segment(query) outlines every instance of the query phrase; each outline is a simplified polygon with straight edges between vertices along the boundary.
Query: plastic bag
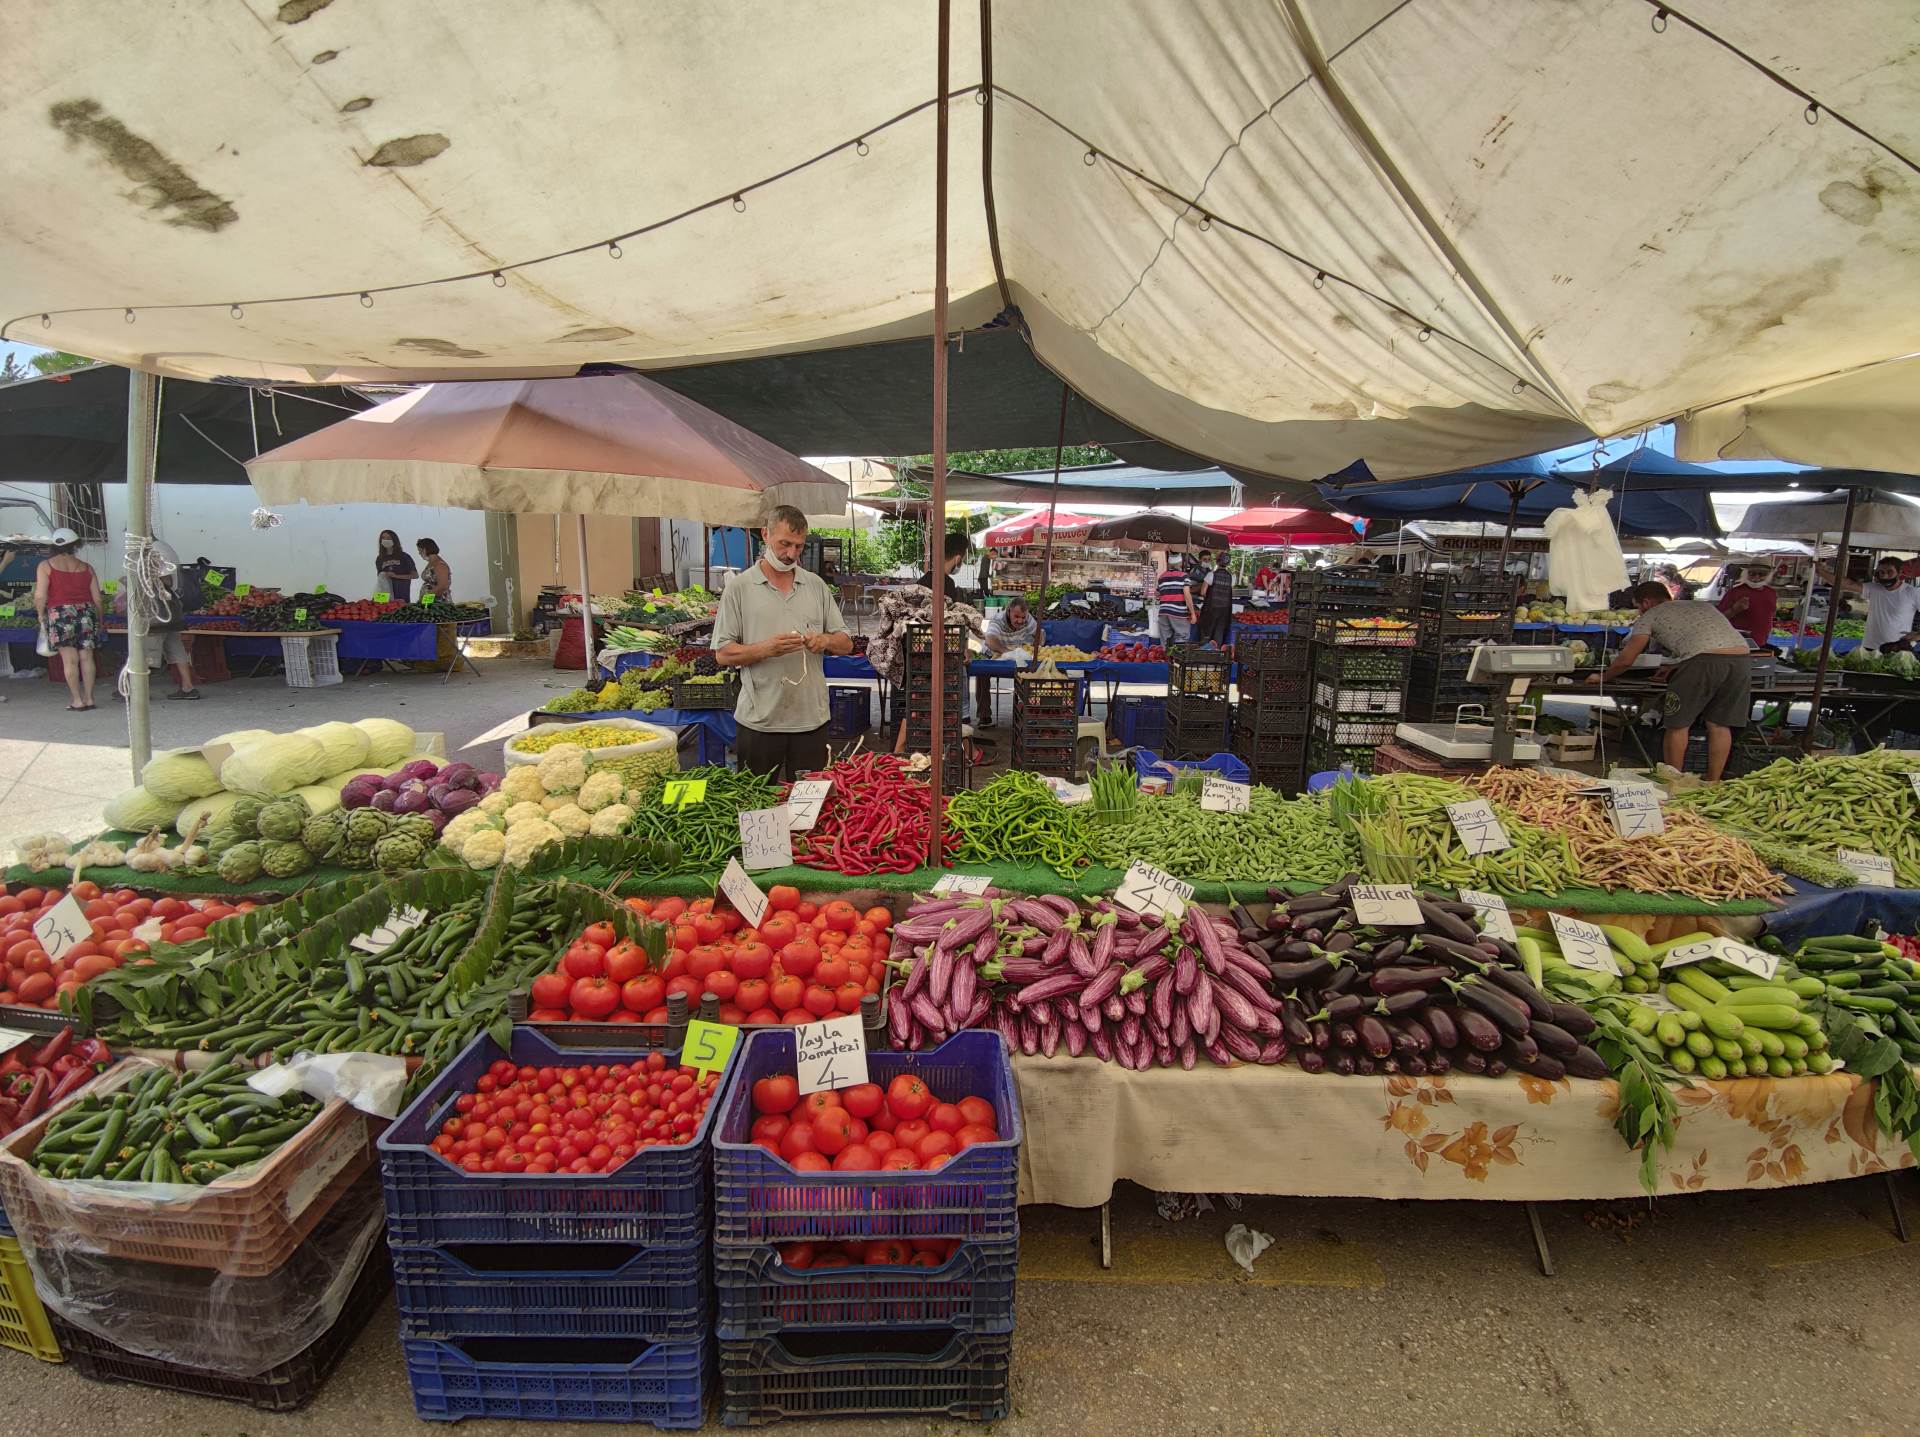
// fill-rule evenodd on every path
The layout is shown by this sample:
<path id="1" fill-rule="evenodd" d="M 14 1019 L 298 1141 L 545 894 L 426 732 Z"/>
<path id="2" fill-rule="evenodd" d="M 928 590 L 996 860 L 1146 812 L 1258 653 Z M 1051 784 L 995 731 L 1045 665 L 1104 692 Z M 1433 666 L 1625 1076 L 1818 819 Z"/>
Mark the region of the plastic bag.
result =
<path id="1" fill-rule="evenodd" d="M 394 1056 L 354 1052 L 317 1055 L 302 1051 L 285 1063 L 277 1063 L 248 1076 L 248 1086 L 275 1098 L 297 1089 L 324 1103 L 337 1097 L 363 1112 L 388 1120 L 397 1116 L 403 1104 L 407 1080 L 406 1059 Z"/>
<path id="2" fill-rule="evenodd" d="M 1606 505 L 1613 493 L 1603 489 L 1574 495 L 1572 507 L 1553 510 L 1547 517 L 1543 526 L 1549 540 L 1548 585 L 1550 592 L 1562 595 L 1571 614 L 1606 610 L 1610 593 L 1627 586 L 1626 564 Z"/>

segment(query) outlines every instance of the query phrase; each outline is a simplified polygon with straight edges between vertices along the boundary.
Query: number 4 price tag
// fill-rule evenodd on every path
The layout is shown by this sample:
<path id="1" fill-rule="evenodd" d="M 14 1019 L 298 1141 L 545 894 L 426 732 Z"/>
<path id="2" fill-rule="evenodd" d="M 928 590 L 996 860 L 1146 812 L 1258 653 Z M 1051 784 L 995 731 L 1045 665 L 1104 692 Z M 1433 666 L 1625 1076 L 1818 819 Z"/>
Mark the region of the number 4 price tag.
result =
<path id="1" fill-rule="evenodd" d="M 866 1083 L 868 1079 L 867 1057 L 861 1016 L 856 1013 L 824 1021 L 804 1024 L 795 1028 L 796 1070 L 799 1091 L 803 1095 L 816 1091 L 839 1089 Z"/>
<path id="2" fill-rule="evenodd" d="M 33 932 L 50 960 L 57 962 L 71 949 L 91 937 L 91 925 L 78 902 L 70 892 L 51 910 L 33 923 Z"/>
<path id="3" fill-rule="evenodd" d="M 739 1041 L 740 1029 L 736 1026 L 696 1019 L 689 1022 L 681 1057 L 681 1064 L 692 1067 L 703 1076 L 709 1072 L 724 1071 Z"/>
<path id="4" fill-rule="evenodd" d="M 1511 847 L 1511 840 L 1488 801 L 1483 798 L 1447 803 L 1447 813 L 1469 856 L 1503 851 Z"/>
<path id="5" fill-rule="evenodd" d="M 1193 885 L 1178 879 L 1140 860 L 1136 860 L 1127 871 L 1114 895 L 1116 902 L 1134 912 L 1157 918 L 1179 918 L 1194 893 Z"/>
<path id="6" fill-rule="evenodd" d="M 768 900 L 737 859 L 730 859 L 719 881 L 720 891 L 751 926 L 757 927 L 765 916 Z"/>

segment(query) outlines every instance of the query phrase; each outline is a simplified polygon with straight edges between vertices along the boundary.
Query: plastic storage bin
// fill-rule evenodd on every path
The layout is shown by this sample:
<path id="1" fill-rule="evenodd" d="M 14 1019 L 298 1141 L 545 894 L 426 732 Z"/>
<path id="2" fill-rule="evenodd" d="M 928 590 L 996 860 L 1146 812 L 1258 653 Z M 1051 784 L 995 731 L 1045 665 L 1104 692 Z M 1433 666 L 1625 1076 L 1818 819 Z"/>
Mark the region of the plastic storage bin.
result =
<path id="1" fill-rule="evenodd" d="M 645 1423 L 664 1428 L 698 1428 L 704 1423 L 704 1398 L 713 1364 L 711 1341 L 651 1344 L 621 1339 L 563 1339 L 487 1338 L 457 1343 L 403 1338 L 402 1348 L 417 1415 L 428 1420 L 456 1421 L 470 1416 L 528 1420 Z"/>
<path id="2" fill-rule="evenodd" d="M 1002 1135 L 1000 1142 L 975 1144 L 935 1171 L 801 1173 L 750 1140 L 752 1083 L 765 1075 L 794 1072 L 794 1037 L 791 1031 L 756 1032 L 736 1054 L 713 1138 L 715 1243 L 737 1245 L 881 1237 L 952 1238 L 981 1242 L 1007 1242 L 1017 1235 L 1016 1195 L 1021 1125 L 1018 1097 L 1005 1044 L 996 1032 L 967 1030 L 921 1052 L 868 1051 L 869 1080 L 883 1087 L 902 1072 L 919 1076 L 944 1100 L 975 1094 L 993 1104 Z"/>
<path id="3" fill-rule="evenodd" d="M 377 1140 L 391 1240 L 397 1246 L 441 1246 L 468 1243 L 626 1243 L 659 1247 L 700 1241 L 708 1227 L 709 1139 L 742 1065 L 736 1060 L 688 1145 L 647 1149 L 611 1175 L 465 1173 L 432 1151 L 429 1145 L 455 1101 L 497 1059 L 555 1067 L 630 1063 L 633 1052 L 587 1052 L 559 1048 L 531 1028 L 515 1027 L 507 1052 L 485 1034 L 475 1038 Z"/>
<path id="4" fill-rule="evenodd" d="M 402 1337 L 455 1339 L 483 1337 L 618 1337 L 653 1342 L 696 1342 L 707 1336 L 712 1306 L 705 1242 L 675 1247 L 639 1249 L 626 1245 L 492 1244 L 450 1248 L 398 1247 L 393 1250 L 394 1283 Z"/>
<path id="5" fill-rule="evenodd" d="M 63 1355 L 35 1286 L 32 1274 L 15 1237 L 0 1237 L 0 1345 L 49 1362 L 63 1361 Z"/>
<path id="6" fill-rule="evenodd" d="M 799 1270 L 783 1266 L 772 1246 L 714 1247 L 713 1254 L 718 1304 L 717 1335 L 723 1339 L 747 1339 L 775 1335 L 783 1329 L 823 1330 L 942 1326 L 965 1332 L 1010 1333 L 1014 1327 L 1017 1242 L 964 1244 L 941 1267 L 867 1266 Z"/>
<path id="7" fill-rule="evenodd" d="M 303 635 L 283 635 L 280 639 L 286 685 L 291 687 L 308 688 L 335 685 L 343 682 L 337 654 L 339 634 L 335 632 L 317 632 Z"/>
<path id="8" fill-rule="evenodd" d="M 1009 1414 L 1011 1335 L 957 1334 L 937 1329 L 891 1329 L 849 1334 L 799 1334 L 720 1344 L 721 1420 L 728 1426 L 759 1425 L 792 1417 L 857 1416 L 939 1416 L 968 1421 L 995 1421 Z"/>
<path id="9" fill-rule="evenodd" d="M 1115 696 L 1108 711 L 1108 735 L 1125 747 L 1158 748 L 1164 731 L 1166 708 L 1165 697 L 1157 695 Z"/>
<path id="10" fill-rule="evenodd" d="M 1156 777 L 1170 780 L 1183 771 L 1194 770 L 1216 774 L 1231 781 L 1245 783 L 1249 781 L 1250 773 L 1248 766 L 1242 759 L 1230 753 L 1216 753 L 1207 758 L 1195 761 L 1177 761 L 1166 759 L 1152 752 L 1136 752 L 1132 758 L 1139 778 Z"/>

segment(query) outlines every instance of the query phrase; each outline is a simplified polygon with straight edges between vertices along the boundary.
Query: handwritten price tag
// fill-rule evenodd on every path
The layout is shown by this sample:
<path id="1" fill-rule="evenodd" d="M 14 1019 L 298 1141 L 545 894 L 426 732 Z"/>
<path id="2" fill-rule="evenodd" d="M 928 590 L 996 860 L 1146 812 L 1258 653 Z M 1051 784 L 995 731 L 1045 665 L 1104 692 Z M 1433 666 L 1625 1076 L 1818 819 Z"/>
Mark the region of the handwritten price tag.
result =
<path id="1" fill-rule="evenodd" d="M 798 780 L 793 784 L 787 800 L 791 830 L 796 831 L 810 830 L 818 820 L 823 803 L 831 791 L 831 779 Z"/>
<path id="2" fill-rule="evenodd" d="M 101 585 L 102 591 L 108 595 L 116 595 L 120 587 L 119 581 L 108 580 Z"/>
<path id="3" fill-rule="evenodd" d="M 1909 772 L 1908 775 L 1910 782 L 1915 791 L 1917 797 L 1920 797 L 1920 772 Z"/>
<path id="4" fill-rule="evenodd" d="M 804 1024 L 795 1028 L 796 1070 L 799 1091 L 803 1095 L 817 1091 L 839 1089 L 866 1083 L 868 1079 L 867 1058 L 861 1016 L 856 1013 L 824 1021 Z"/>
<path id="5" fill-rule="evenodd" d="M 1195 887 L 1137 859 L 1127 871 L 1114 895 L 1116 902 L 1134 912 L 1157 918 L 1179 917 L 1192 898 Z"/>
<path id="6" fill-rule="evenodd" d="M 724 1071 L 739 1041 L 740 1029 L 736 1026 L 695 1019 L 688 1023 L 681 1059 L 683 1065 L 692 1067 L 703 1076 L 709 1072 Z"/>
<path id="7" fill-rule="evenodd" d="M 1754 976 L 1767 980 L 1776 977 L 1779 961 L 1777 956 L 1724 937 L 1716 937 L 1670 949 L 1661 961 L 1662 970 L 1700 961 L 1719 960 L 1741 968 Z"/>
<path id="8" fill-rule="evenodd" d="M 1571 967 L 1618 976 L 1619 970 L 1606 935 L 1597 925 L 1558 914 L 1550 914 L 1551 925 L 1562 955 Z"/>
<path id="9" fill-rule="evenodd" d="M 235 585 L 235 592 L 236 596 L 243 597 L 250 595 L 252 588 L 251 583 L 240 583 Z"/>
<path id="10" fill-rule="evenodd" d="M 1218 812 L 1239 813 L 1250 811 L 1250 785 L 1239 783 L 1209 774 L 1204 780 L 1199 806 L 1204 810 Z"/>
<path id="11" fill-rule="evenodd" d="M 1835 851 L 1838 861 L 1854 873 L 1861 886 L 1897 887 L 1892 861 L 1882 854 L 1846 848 L 1840 848 Z"/>
<path id="12" fill-rule="evenodd" d="M 5 1053 L 22 1044 L 35 1039 L 38 1035 L 18 1030 L 0 1028 L 0 1053 Z"/>
<path id="13" fill-rule="evenodd" d="M 1414 888 L 1404 884 L 1355 884 L 1350 892 L 1356 918 L 1360 923 L 1377 926 L 1413 926 L 1422 922 Z"/>
<path id="14" fill-rule="evenodd" d="M 387 920 L 367 933 L 350 940 L 349 946 L 374 955 L 380 954 L 426 919 L 426 912 L 419 908 L 409 907 L 389 916 Z"/>
<path id="15" fill-rule="evenodd" d="M 790 822 L 786 805 L 780 805 L 772 808 L 739 812 L 737 819 L 742 846 L 741 862 L 748 871 L 761 871 L 790 865 L 792 861 Z"/>
<path id="16" fill-rule="evenodd" d="M 937 897 L 954 894 L 984 895 L 992 885 L 991 875 L 949 874 L 942 875 L 935 883 L 932 891 Z"/>
<path id="17" fill-rule="evenodd" d="M 1499 894 L 1462 889 L 1458 891 L 1460 900 L 1478 910 L 1481 920 L 1481 931 L 1487 935 L 1510 942 L 1516 941 L 1517 935 L 1508 904 Z"/>
<path id="18" fill-rule="evenodd" d="M 208 571 L 206 575 L 207 582 L 216 588 L 225 586 L 226 580 L 225 575 L 217 571 Z"/>
<path id="19" fill-rule="evenodd" d="M 1446 811 L 1469 856 L 1503 851 L 1511 847 L 1511 840 L 1488 801 L 1483 798 L 1447 803 Z"/>
<path id="20" fill-rule="evenodd" d="M 1616 833 L 1625 840 L 1661 834 L 1666 830 L 1658 791 L 1649 785 L 1619 785 L 1608 789 L 1605 800 Z"/>
<path id="21" fill-rule="evenodd" d="M 768 901 L 765 894 L 754 882 L 738 859 L 730 859 L 719 881 L 720 891 L 751 926 L 757 927 L 765 915 Z"/>
<path id="22" fill-rule="evenodd" d="M 33 932 L 49 959 L 57 963 L 71 949 L 92 936 L 91 925 L 78 901 L 70 893 L 33 924 Z"/>
<path id="23" fill-rule="evenodd" d="M 687 807 L 704 803 L 708 781 L 704 779 L 676 779 L 667 781 L 663 786 L 661 801 L 663 807 Z"/>

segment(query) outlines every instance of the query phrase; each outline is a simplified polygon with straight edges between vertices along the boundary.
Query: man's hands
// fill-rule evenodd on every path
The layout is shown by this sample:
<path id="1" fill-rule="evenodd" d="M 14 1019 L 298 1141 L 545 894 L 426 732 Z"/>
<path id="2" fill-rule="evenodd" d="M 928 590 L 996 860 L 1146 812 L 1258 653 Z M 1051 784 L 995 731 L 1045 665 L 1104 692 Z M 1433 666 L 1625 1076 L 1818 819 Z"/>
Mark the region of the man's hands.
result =
<path id="1" fill-rule="evenodd" d="M 811 639 L 797 632 L 779 634 L 763 643 L 764 656 L 768 658 L 784 656 L 804 648 L 813 649 Z"/>
<path id="2" fill-rule="evenodd" d="M 830 651 L 831 635 L 824 632 L 809 632 L 801 640 L 807 651 L 814 654 L 824 655 Z"/>

